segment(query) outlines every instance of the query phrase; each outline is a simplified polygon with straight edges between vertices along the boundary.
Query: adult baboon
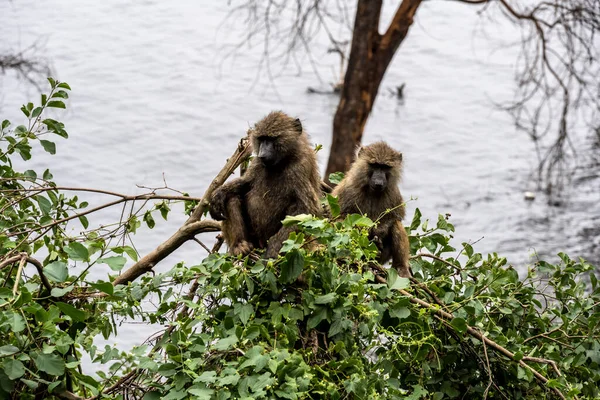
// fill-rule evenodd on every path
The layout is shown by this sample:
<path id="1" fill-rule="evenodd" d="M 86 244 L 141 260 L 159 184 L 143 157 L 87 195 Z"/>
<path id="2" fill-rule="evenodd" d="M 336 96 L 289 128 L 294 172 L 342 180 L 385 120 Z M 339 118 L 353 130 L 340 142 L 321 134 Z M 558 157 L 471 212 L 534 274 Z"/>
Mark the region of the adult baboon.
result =
<path id="1" fill-rule="evenodd" d="M 396 269 L 401 277 L 410 277 L 409 258 L 410 254 L 409 241 L 401 221 L 405 215 L 403 200 L 398 185 L 402 170 L 402 154 L 394 150 L 384 142 L 377 142 L 359 149 L 357 158 L 344 178 L 334 190 L 333 195 L 337 196 L 342 216 L 354 213 L 365 214 L 373 220 L 378 220 L 378 225 L 371 230 L 370 235 L 377 245 L 380 252 L 378 261 L 382 264 L 392 259 L 392 267 Z"/>
<path id="2" fill-rule="evenodd" d="M 210 201 L 210 214 L 214 219 L 223 220 L 222 230 L 230 252 L 235 255 L 249 253 L 254 247 L 267 248 L 266 257 L 275 259 L 283 242 L 294 228 L 283 227 L 281 221 L 288 215 L 306 214 L 321 215 L 321 209 L 319 199 L 321 192 L 321 182 L 315 155 L 303 130 L 300 120 L 291 117 L 280 111 L 274 111 L 256 123 L 249 133 L 253 150 L 256 156 L 243 176 L 224 185 L 215 191 Z"/>

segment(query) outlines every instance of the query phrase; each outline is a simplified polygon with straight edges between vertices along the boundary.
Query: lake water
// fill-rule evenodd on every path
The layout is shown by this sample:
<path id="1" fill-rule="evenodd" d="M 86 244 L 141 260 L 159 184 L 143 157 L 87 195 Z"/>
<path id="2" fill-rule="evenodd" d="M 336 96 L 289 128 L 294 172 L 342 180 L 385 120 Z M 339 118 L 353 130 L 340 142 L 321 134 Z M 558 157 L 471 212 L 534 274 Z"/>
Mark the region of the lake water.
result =
<path id="1" fill-rule="evenodd" d="M 67 113 L 58 114 L 70 134 L 70 140 L 57 140 L 57 156 L 38 151 L 26 167 L 42 171 L 49 167 L 60 185 L 98 188 L 132 194 L 143 192 L 136 185 L 163 186 L 163 174 L 169 186 L 199 197 L 245 133 L 247 127 L 275 108 L 300 117 L 313 142 L 324 145 L 318 159 L 324 172 L 331 139 L 332 119 L 338 103 L 337 96 L 307 94 L 307 86 L 322 87 L 337 79 L 338 58 L 327 53 L 327 40 L 322 34 L 311 47 L 322 82 L 318 80 L 305 56 L 287 70 L 274 63 L 275 79 L 271 81 L 266 69 L 258 70 L 263 50 L 260 36 L 253 40 L 255 47 L 243 46 L 230 56 L 232 46 L 245 37 L 241 18 L 224 21 L 230 9 L 225 2 L 205 1 L 81 2 L 20 0 L 0 3 L 0 51 L 23 49 L 37 40 L 43 45 L 38 54 L 49 59 L 55 77 L 69 83 L 73 90 Z M 576 139 L 582 150 L 578 162 L 584 167 L 576 172 L 574 183 L 563 194 L 561 207 L 549 206 L 541 192 L 533 203 L 524 200 L 524 192 L 537 189 L 533 175 L 537 162 L 532 144 L 524 133 L 516 131 L 509 116 L 493 105 L 512 98 L 515 86 L 513 79 L 518 48 L 506 46 L 520 39 L 519 31 L 496 15 L 496 23 L 476 14 L 478 8 L 455 2 L 424 2 L 413 27 L 389 69 L 365 131 L 364 144 L 383 139 L 404 153 L 405 167 L 401 188 L 405 198 L 418 198 L 407 205 L 409 219 L 417 206 L 426 217 L 436 220 L 438 213 L 451 213 L 456 229 L 456 242 L 478 241 L 475 248 L 482 252 L 499 252 L 523 272 L 533 253 L 556 262 L 555 254 L 562 251 L 600 263 L 600 200 L 599 159 L 590 157 L 592 145 L 584 138 Z M 36 88 L 8 73 L 0 78 L 0 116 L 19 124 L 23 117 L 18 108 L 25 102 L 40 99 Z M 177 208 L 167 222 L 157 220 L 157 228 L 139 234 L 136 245 L 142 255 L 154 248 L 186 219 Z M 206 254 L 196 243 L 188 243 L 157 267 L 161 270 L 179 261 L 199 262 Z M 121 209 L 110 210 L 90 219 L 92 226 L 118 219 Z M 404 81 L 406 85 L 403 105 L 387 92 Z M 105 200 L 102 196 L 82 195 L 93 204 Z M 108 271 L 99 266 L 95 276 L 105 277 Z M 389 22 L 391 7 L 387 8 L 383 23 Z M 138 337 L 136 325 L 126 329 Z M 212 235 L 202 235 L 208 244 Z"/>

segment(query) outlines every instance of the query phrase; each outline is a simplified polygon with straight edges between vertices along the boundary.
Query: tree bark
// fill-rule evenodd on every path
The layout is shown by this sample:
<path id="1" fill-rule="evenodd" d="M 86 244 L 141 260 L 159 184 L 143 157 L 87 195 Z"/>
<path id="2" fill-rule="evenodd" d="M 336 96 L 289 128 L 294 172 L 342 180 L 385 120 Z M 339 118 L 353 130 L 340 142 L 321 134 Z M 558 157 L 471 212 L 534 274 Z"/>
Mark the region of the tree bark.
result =
<path id="1" fill-rule="evenodd" d="M 378 92 L 379 87 L 386 70 L 399 46 L 405 38 L 412 23 L 416 11 L 422 0 L 403 0 L 399 6 L 390 25 L 385 33 L 381 35 L 378 30 L 382 4 L 382 0 L 358 0 L 354 26 L 352 43 L 341 96 L 334 120 L 332 144 L 326 172 L 326 182 L 329 183 L 329 174 L 340 171 L 344 172 L 348 170 L 353 161 L 356 147 L 361 143 L 363 131 Z"/>

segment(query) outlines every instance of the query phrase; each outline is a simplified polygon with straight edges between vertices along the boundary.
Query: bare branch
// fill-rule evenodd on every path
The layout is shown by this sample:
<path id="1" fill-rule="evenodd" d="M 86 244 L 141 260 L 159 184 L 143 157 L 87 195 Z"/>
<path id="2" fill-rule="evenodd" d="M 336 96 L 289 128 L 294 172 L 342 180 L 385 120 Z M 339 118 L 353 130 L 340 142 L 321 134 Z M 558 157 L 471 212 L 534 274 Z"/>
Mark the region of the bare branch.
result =
<path id="1" fill-rule="evenodd" d="M 181 246 L 185 242 L 192 239 L 195 235 L 201 232 L 217 231 L 220 230 L 220 223 L 210 220 L 201 221 L 213 191 L 222 185 L 225 181 L 245 159 L 249 157 L 251 153 L 251 148 L 248 139 L 244 138 L 240 142 L 236 150 L 219 173 L 213 180 L 204 194 L 200 203 L 193 212 L 189 219 L 166 241 L 161 244 L 154 250 L 142 258 L 126 271 L 114 280 L 113 285 L 125 284 L 134 280 L 145 273 L 153 269 L 155 265 Z"/>

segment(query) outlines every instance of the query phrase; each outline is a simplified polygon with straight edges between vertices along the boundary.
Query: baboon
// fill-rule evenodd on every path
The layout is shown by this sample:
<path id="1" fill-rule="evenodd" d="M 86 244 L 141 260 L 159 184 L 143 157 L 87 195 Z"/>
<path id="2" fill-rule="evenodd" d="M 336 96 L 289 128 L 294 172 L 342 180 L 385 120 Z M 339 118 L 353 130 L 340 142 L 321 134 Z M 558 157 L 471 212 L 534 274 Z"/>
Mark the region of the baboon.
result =
<path id="1" fill-rule="evenodd" d="M 409 256 L 410 256 L 409 241 L 401 221 L 405 215 L 403 200 L 398 185 L 402 170 L 402 154 L 394 150 L 384 142 L 377 142 L 361 148 L 358 153 L 357 158 L 344 178 L 333 191 L 333 195 L 337 196 L 342 216 L 354 213 L 365 214 L 374 221 L 379 220 L 377 226 L 373 227 L 370 233 L 370 237 L 377 245 L 380 253 L 378 260 L 381 265 L 392 258 L 392 265 L 402 277 L 410 277 Z"/>
<path id="2" fill-rule="evenodd" d="M 319 198 L 321 194 L 321 181 L 315 154 L 299 119 L 293 118 L 280 111 L 274 111 L 255 124 L 249 132 L 252 147 L 256 156 L 243 176 L 228 183 L 217 189 L 211 198 L 209 210 L 212 217 L 217 220 L 223 220 L 222 231 L 230 253 L 236 255 L 246 255 L 254 248 L 266 248 L 265 257 L 275 259 L 283 243 L 294 228 L 283 227 L 281 221 L 288 215 L 309 214 L 322 215 Z"/>

